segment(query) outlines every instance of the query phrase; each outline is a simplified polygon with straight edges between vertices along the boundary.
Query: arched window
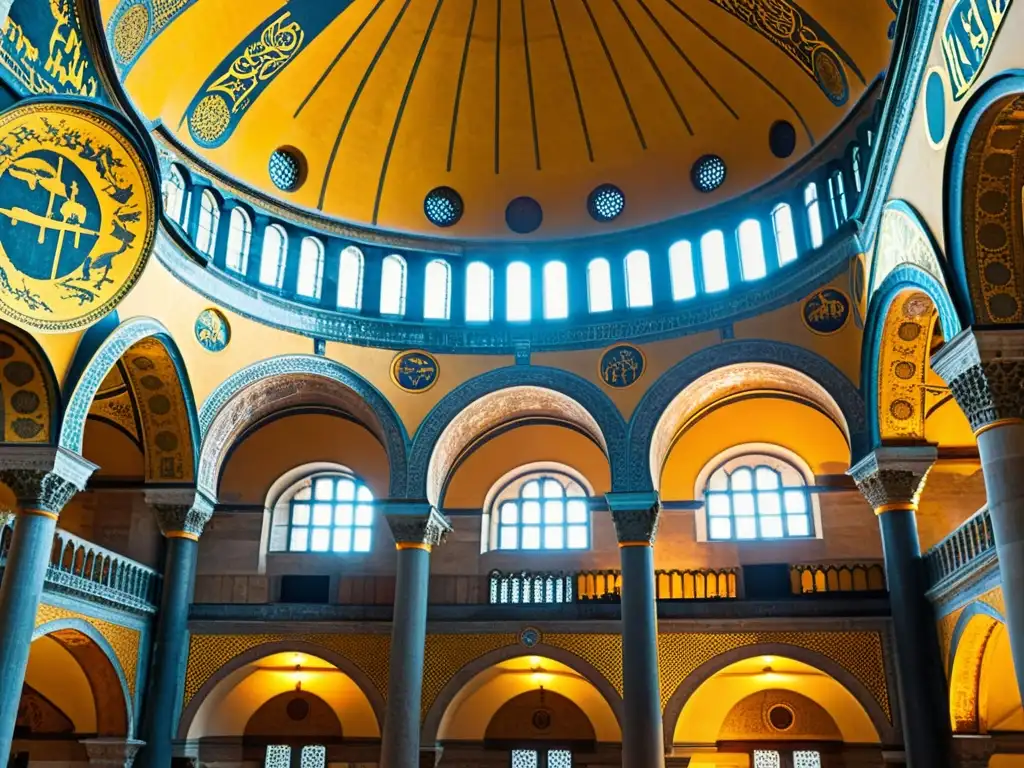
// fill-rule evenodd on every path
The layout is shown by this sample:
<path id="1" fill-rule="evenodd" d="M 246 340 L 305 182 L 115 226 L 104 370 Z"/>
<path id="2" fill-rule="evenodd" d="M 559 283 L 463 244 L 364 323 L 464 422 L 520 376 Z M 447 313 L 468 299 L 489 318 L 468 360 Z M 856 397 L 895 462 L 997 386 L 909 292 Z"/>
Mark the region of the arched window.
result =
<path id="1" fill-rule="evenodd" d="M 164 209 L 167 215 L 178 224 L 182 224 L 183 203 L 186 195 L 186 189 L 184 180 L 179 170 L 172 165 L 167 175 L 162 179 L 161 188 Z"/>
<path id="2" fill-rule="evenodd" d="M 301 482 L 290 497 L 279 501 L 274 508 L 270 545 L 270 551 L 309 552 L 362 553 L 371 551 L 374 520 L 373 494 L 356 476 L 344 473 L 316 474 Z"/>
<path id="3" fill-rule="evenodd" d="M 742 278 L 745 282 L 762 278 L 766 275 L 766 262 L 760 222 L 755 219 L 747 219 L 741 223 L 737 231 L 738 243 L 740 255 Z"/>
<path id="4" fill-rule="evenodd" d="M 506 319 L 511 322 L 520 321 L 529 321 L 532 315 L 531 298 L 531 272 L 530 267 L 526 262 L 516 261 L 509 264 L 506 271 Z"/>
<path id="5" fill-rule="evenodd" d="M 821 246 L 823 242 L 823 234 L 818 195 L 818 191 L 816 183 L 812 182 L 806 186 L 804 197 L 805 206 L 811 237 L 811 244 L 813 248 L 817 248 Z"/>
<path id="6" fill-rule="evenodd" d="M 829 179 L 829 188 L 834 222 L 837 227 L 842 223 L 846 221 L 848 217 L 844 176 L 843 172 L 840 170 L 834 173 Z"/>
<path id="7" fill-rule="evenodd" d="M 451 272 L 448 262 L 440 259 L 433 259 L 426 265 L 424 285 L 424 319 L 433 319 L 448 320 L 450 316 Z"/>
<path id="8" fill-rule="evenodd" d="M 337 308 L 357 310 L 361 308 L 364 266 L 364 258 L 362 253 L 356 246 L 347 246 L 340 254 L 338 281 Z"/>
<path id="9" fill-rule="evenodd" d="M 692 245 L 688 240 L 681 240 L 673 244 L 669 250 L 670 275 L 672 284 L 673 300 L 678 301 L 695 297 L 697 292 L 694 267 Z"/>
<path id="10" fill-rule="evenodd" d="M 242 207 L 236 207 L 231 210 L 229 221 L 229 230 L 227 243 L 226 264 L 227 268 L 244 275 L 246 271 L 251 240 L 252 225 L 248 215 Z"/>
<path id="11" fill-rule="evenodd" d="M 854 145 L 851 152 L 851 161 L 852 173 L 856 192 L 861 194 L 863 181 L 861 165 L 861 150 L 859 145 Z"/>
<path id="12" fill-rule="evenodd" d="M 400 256 L 393 254 L 386 257 L 382 263 L 380 305 L 380 314 L 403 316 L 405 312 L 406 298 L 407 266 L 405 260 Z"/>
<path id="13" fill-rule="evenodd" d="M 200 210 L 198 220 L 196 243 L 197 249 L 205 255 L 212 257 L 215 249 L 220 217 L 220 209 L 215 197 L 209 189 L 204 189 L 200 198 Z"/>
<path id="14" fill-rule="evenodd" d="M 613 310 L 613 304 L 610 265 L 607 259 L 600 257 L 591 260 L 587 267 L 588 293 L 588 308 L 591 313 L 607 312 Z"/>
<path id="15" fill-rule="evenodd" d="M 324 248 L 321 242 L 315 237 L 307 236 L 301 242 L 297 292 L 300 296 L 319 299 L 321 293 L 324 263 Z"/>
<path id="16" fill-rule="evenodd" d="M 727 290 L 729 286 L 729 279 L 726 258 L 725 245 L 723 233 L 719 230 L 712 230 L 703 235 L 700 242 L 702 272 L 705 291 L 711 293 Z"/>
<path id="17" fill-rule="evenodd" d="M 287 234 L 281 226 L 276 224 L 272 224 L 265 227 L 261 257 L 259 279 L 260 283 L 279 289 L 283 284 L 287 250 Z"/>
<path id="18" fill-rule="evenodd" d="M 590 547 L 590 518 L 585 491 L 580 483 L 565 474 L 542 472 L 515 479 L 497 495 L 492 505 L 492 519 L 496 518 L 496 550 L 581 550 Z"/>
<path id="19" fill-rule="evenodd" d="M 624 262 L 627 300 L 627 306 L 631 308 L 644 307 L 650 307 L 653 303 L 652 284 L 649 257 L 646 251 L 635 250 L 626 255 Z"/>
<path id="20" fill-rule="evenodd" d="M 772 221 L 780 267 L 797 259 L 798 255 L 791 207 L 787 204 L 781 203 L 775 207 L 772 213 Z"/>
<path id="21" fill-rule="evenodd" d="M 466 271 L 466 296 L 465 313 L 467 322 L 490 322 L 493 318 L 493 271 L 485 262 L 475 261 L 468 264 Z"/>
<path id="22" fill-rule="evenodd" d="M 740 455 L 726 461 L 709 475 L 705 489 L 707 540 L 741 540 L 803 538 L 815 536 L 811 499 L 804 474 L 789 462 L 772 455 L 752 453 Z"/>
<path id="23" fill-rule="evenodd" d="M 550 261 L 545 264 L 543 271 L 543 293 L 544 315 L 545 319 L 564 319 L 568 317 L 568 280 L 566 263 L 559 261 Z"/>

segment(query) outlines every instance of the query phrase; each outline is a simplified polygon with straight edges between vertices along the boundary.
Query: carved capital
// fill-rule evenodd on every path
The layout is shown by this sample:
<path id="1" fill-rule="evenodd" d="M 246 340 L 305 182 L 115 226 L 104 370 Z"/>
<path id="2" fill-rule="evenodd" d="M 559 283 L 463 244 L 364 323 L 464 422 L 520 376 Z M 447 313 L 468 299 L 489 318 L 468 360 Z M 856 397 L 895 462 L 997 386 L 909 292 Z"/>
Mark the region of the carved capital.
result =
<path id="1" fill-rule="evenodd" d="M 202 535 L 205 526 L 213 514 L 214 504 L 202 494 L 196 493 L 194 489 L 160 489 L 146 492 L 146 500 L 155 510 L 158 524 L 163 535 L 169 538 L 185 538 L 196 540 Z"/>
<path id="2" fill-rule="evenodd" d="M 81 743 L 85 746 L 89 759 L 89 765 L 104 768 L 132 768 L 135 757 L 146 742 L 129 739 L 101 738 L 81 740 Z"/>
<path id="3" fill-rule="evenodd" d="M 967 417 L 976 434 L 999 423 L 1024 421 L 1024 336 L 1018 331 L 978 331 L 968 328 L 942 347 L 932 358 L 932 367 L 947 383 L 955 399 Z"/>
<path id="4" fill-rule="evenodd" d="M 644 545 L 653 546 L 656 537 L 661 511 L 658 494 L 653 492 L 633 493 L 606 493 L 606 500 L 612 515 L 618 541 L 620 546 L 635 545 Z"/>
<path id="5" fill-rule="evenodd" d="M 429 549 L 443 543 L 452 528 L 450 521 L 427 502 L 388 501 L 385 505 L 385 517 L 389 525 L 398 549 L 411 548 Z"/>
<path id="6" fill-rule="evenodd" d="M 877 449 L 855 465 L 849 471 L 859 489 L 878 514 L 899 509 L 916 509 L 920 493 L 923 488 L 927 475 L 936 459 L 938 450 L 933 446 L 895 447 L 886 446 Z"/>
<path id="7" fill-rule="evenodd" d="M 84 489 L 89 477 L 97 467 L 76 454 L 52 446 L 32 447 L 13 446 L 0 451 L 0 480 L 13 491 L 23 511 L 35 511 L 57 516 L 76 493 Z"/>

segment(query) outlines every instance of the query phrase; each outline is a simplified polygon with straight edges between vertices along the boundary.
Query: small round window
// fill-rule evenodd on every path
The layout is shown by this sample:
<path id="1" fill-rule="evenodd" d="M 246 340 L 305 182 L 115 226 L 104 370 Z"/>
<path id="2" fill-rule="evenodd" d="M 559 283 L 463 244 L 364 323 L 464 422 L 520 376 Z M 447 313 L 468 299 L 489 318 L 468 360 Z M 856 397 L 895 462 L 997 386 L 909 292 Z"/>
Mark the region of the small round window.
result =
<path id="1" fill-rule="evenodd" d="M 625 205 L 625 198 L 623 192 L 613 184 L 602 184 L 591 192 L 587 201 L 588 212 L 592 218 L 599 222 L 608 222 L 614 220 L 623 212 Z"/>
<path id="2" fill-rule="evenodd" d="M 279 148 L 271 154 L 268 167 L 271 180 L 278 189 L 285 192 L 294 192 L 299 188 L 304 180 L 304 174 L 305 166 L 304 159 L 298 150 L 291 148 Z"/>
<path id="3" fill-rule="evenodd" d="M 430 222 L 439 227 L 451 227 L 460 220 L 464 210 L 462 197 L 453 188 L 442 186 L 429 191 L 424 201 L 424 213 Z"/>
<path id="4" fill-rule="evenodd" d="M 700 192 L 709 193 L 720 187 L 725 180 L 727 170 L 724 161 L 718 155 L 705 155 L 696 161 L 691 172 L 691 181 Z"/>

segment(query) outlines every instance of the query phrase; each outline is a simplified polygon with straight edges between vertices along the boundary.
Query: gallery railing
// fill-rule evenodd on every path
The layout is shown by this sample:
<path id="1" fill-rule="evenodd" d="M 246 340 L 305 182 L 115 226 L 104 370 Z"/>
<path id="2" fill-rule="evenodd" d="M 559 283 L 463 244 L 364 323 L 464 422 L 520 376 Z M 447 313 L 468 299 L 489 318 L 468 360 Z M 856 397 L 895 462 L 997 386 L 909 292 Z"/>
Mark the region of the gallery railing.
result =
<path id="1" fill-rule="evenodd" d="M 139 613 L 155 613 L 160 589 L 161 576 L 157 571 L 58 528 L 55 534 L 45 580 L 45 588 Z M 5 567 L 13 532 L 13 518 L 5 521 L 0 530 L 0 568 Z"/>
<path id="2" fill-rule="evenodd" d="M 984 507 L 926 553 L 925 559 L 930 587 L 934 586 L 957 573 L 994 554 L 995 542 L 991 519 L 988 509 Z"/>
<path id="3" fill-rule="evenodd" d="M 793 595 L 826 594 L 856 592 L 883 592 L 887 589 L 883 562 L 870 562 L 807 564 L 798 564 L 790 566 L 790 578 Z"/>

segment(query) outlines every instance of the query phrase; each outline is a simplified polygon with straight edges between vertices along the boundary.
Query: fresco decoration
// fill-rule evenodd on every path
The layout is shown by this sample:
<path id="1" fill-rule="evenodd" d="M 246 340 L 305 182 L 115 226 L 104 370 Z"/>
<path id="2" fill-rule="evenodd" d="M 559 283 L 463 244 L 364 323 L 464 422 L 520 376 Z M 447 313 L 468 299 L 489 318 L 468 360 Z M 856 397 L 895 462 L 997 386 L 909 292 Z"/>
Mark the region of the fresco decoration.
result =
<path id="1" fill-rule="evenodd" d="M 431 354 L 416 350 L 412 350 L 401 353 L 394 358 L 391 367 L 391 377 L 394 384 L 405 392 L 420 393 L 427 391 L 436 383 L 440 371 L 438 362 Z"/>
<path id="2" fill-rule="evenodd" d="M 710 0 L 743 22 L 783 51 L 813 79 L 827 98 L 838 108 L 848 103 L 850 91 L 846 67 L 864 84 L 865 79 L 854 61 L 828 32 L 804 10 L 790 0 Z"/>
<path id="3" fill-rule="evenodd" d="M 1024 322 L 1024 296 L 1021 283 L 1024 272 L 1024 223 L 1019 195 L 1024 179 L 1024 122 L 1019 118 L 1024 112 L 1024 95 L 1016 95 L 1007 99 L 984 118 L 972 138 L 966 161 L 963 183 L 963 258 L 972 307 L 978 324 L 1011 324 Z"/>
<path id="4" fill-rule="evenodd" d="M 51 415 L 53 408 L 52 397 L 45 368 L 32 352 L 15 333 L 0 328 L 0 415 L 3 419 L 3 443 L 48 443 L 52 437 Z"/>
<path id="5" fill-rule="evenodd" d="M 108 423 L 126 434 L 143 451 L 142 430 L 137 406 L 132 392 L 127 383 L 123 363 L 119 360 L 105 378 L 97 391 L 89 410 L 89 418 L 94 418 Z"/>
<path id="6" fill-rule="evenodd" d="M 636 346 L 625 344 L 619 344 L 608 349 L 602 354 L 599 364 L 599 376 L 602 382 L 609 387 L 617 389 L 627 388 L 638 382 L 646 370 L 646 362 L 643 352 Z"/>
<path id="7" fill-rule="evenodd" d="M 178 15 L 196 2 L 196 0 L 120 0 L 106 25 L 106 33 L 110 49 L 116 66 L 124 72 L 131 67 L 148 44 Z"/>
<path id="8" fill-rule="evenodd" d="M 804 323 L 808 329 L 817 334 L 826 335 L 837 333 L 845 326 L 851 315 L 851 300 L 841 291 L 834 288 L 824 288 L 816 292 L 804 302 L 801 312 Z"/>
<path id="9" fill-rule="evenodd" d="M 188 411 L 175 364 L 158 338 L 148 337 L 134 344 L 123 356 L 124 368 L 138 408 L 144 438 L 147 481 L 174 482 L 192 482 L 195 471 Z"/>
<path id="10" fill-rule="evenodd" d="M 877 386 L 880 437 L 884 440 L 924 441 L 925 437 L 925 422 L 930 399 L 936 399 L 949 392 L 944 388 L 926 386 L 926 380 L 933 327 L 937 319 L 937 311 L 931 299 L 923 292 L 910 290 L 898 295 L 889 308 L 881 344 Z"/>
<path id="11" fill-rule="evenodd" d="M 13 3 L 9 16 L 0 28 L 0 67 L 9 81 L 24 95 L 66 95 L 105 99 L 96 67 L 83 37 L 79 18 L 74 0 L 35 0 Z"/>
<path id="12" fill-rule="evenodd" d="M 22 326 L 45 332 L 69 331 L 87 326 L 109 313 L 132 288 L 144 269 L 155 237 L 155 203 L 151 181 L 143 161 L 131 142 L 106 117 L 71 104 L 32 104 L 13 109 L 0 118 L 0 312 Z"/>
<path id="13" fill-rule="evenodd" d="M 182 124 L 187 120 L 191 137 L 200 146 L 211 148 L 219 146 L 228 140 L 241 118 L 275 77 L 354 0 L 318 0 L 310 3 L 290 3 L 284 11 L 277 11 L 254 30 L 222 61 L 195 96 L 182 119 Z"/>
<path id="14" fill-rule="evenodd" d="M 225 349 L 230 342 L 231 330 L 227 319 L 223 313 L 213 307 L 204 310 L 198 315 L 194 324 L 194 331 L 197 342 L 206 350 L 210 352 L 219 352 Z"/>
<path id="15" fill-rule="evenodd" d="M 871 270 L 870 291 L 872 295 L 894 270 L 904 264 L 915 266 L 934 278 L 942 286 L 946 285 L 944 274 L 930 236 L 916 213 L 904 202 L 896 200 L 888 202 L 883 212 Z"/>
<path id="16" fill-rule="evenodd" d="M 979 76 L 1011 4 L 1011 0 L 957 0 L 949 12 L 942 30 L 942 51 L 954 101 L 960 101 L 965 97 Z"/>

